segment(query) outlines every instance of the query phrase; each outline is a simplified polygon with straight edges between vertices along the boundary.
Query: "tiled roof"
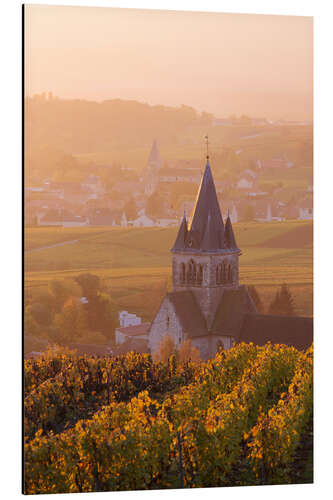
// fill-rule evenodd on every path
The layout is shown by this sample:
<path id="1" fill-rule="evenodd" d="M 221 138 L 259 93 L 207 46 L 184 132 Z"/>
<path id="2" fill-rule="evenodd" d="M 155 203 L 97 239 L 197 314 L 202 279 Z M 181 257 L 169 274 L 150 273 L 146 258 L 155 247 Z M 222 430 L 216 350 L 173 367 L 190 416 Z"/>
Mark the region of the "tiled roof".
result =
<path id="1" fill-rule="evenodd" d="M 284 344 L 292 346 L 300 350 L 308 348 L 313 343 L 313 318 L 286 316 L 260 315 L 254 314 L 246 314 L 243 321 L 237 341 L 247 343 L 252 342 L 258 345 L 263 345 L 268 342 L 276 344 Z"/>
<path id="2" fill-rule="evenodd" d="M 124 334 L 124 335 L 133 337 L 143 335 L 147 335 L 150 327 L 150 322 L 145 322 L 147 323 L 142 323 L 138 325 L 132 325 L 125 327 L 118 327 L 117 330 Z"/>
<path id="3" fill-rule="evenodd" d="M 178 291 L 169 293 L 168 292 L 167 296 L 174 307 L 175 311 L 184 331 L 190 337 L 200 337 L 208 334 L 207 329 L 206 322 L 204 317 L 192 291 Z"/>

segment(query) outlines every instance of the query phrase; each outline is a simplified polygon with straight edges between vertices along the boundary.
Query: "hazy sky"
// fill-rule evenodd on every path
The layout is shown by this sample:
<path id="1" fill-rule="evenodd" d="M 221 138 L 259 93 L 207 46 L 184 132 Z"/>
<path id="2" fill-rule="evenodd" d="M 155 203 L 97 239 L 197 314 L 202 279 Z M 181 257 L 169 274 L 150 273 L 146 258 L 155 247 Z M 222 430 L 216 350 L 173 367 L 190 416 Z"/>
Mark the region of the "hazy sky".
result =
<path id="1" fill-rule="evenodd" d="M 49 90 L 59 97 L 101 100 L 117 98 L 137 100 L 151 104 L 177 105 L 184 104 L 222 116 L 231 113 L 247 113 L 259 116 L 303 119 L 312 118 L 312 66 L 313 62 L 312 17 L 275 16 L 119 9 L 96 7 L 29 6 L 25 8 L 26 91 L 29 95 Z"/>

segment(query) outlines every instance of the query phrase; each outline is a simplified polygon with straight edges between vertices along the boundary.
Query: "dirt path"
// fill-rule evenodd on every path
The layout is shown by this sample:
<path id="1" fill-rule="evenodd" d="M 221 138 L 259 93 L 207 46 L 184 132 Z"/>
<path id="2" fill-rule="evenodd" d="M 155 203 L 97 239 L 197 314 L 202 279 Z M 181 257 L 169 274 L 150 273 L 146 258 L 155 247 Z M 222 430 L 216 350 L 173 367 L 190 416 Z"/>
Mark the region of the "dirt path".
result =
<path id="1" fill-rule="evenodd" d="M 39 251 L 56 247 L 70 244 L 74 244 L 78 242 L 79 240 L 75 239 L 77 240 L 71 240 L 58 243 L 52 245 L 35 248 L 29 250 L 25 250 L 24 254 L 38 251 Z"/>

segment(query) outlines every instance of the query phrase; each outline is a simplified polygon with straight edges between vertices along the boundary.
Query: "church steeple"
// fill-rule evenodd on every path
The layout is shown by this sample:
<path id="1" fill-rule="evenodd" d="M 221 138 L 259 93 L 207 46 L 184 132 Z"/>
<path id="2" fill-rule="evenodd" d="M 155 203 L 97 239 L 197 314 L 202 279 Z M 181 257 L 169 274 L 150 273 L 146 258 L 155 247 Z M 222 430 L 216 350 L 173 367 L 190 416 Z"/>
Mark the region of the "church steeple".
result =
<path id="1" fill-rule="evenodd" d="M 208 252 L 216 252 L 225 249 L 225 232 L 223 220 L 216 192 L 208 156 L 204 172 L 198 192 L 191 220 L 191 224 L 185 236 L 182 248 L 178 239 L 181 229 L 179 231 L 176 242 L 172 250 L 173 251 L 177 250 L 190 251 L 194 250 Z M 209 238 L 205 236 L 208 225 L 209 218 Z"/>
<path id="2" fill-rule="evenodd" d="M 210 214 L 210 232 L 216 234 L 218 239 L 217 248 L 207 248 L 207 250 L 223 249 L 224 231 L 224 225 L 218 201 L 210 165 L 208 158 L 207 160 L 205 170 L 198 193 L 192 218 L 191 223 L 190 230 L 197 235 L 198 243 L 203 241 L 205 230 L 208 223 L 208 217 Z"/>
<path id="3" fill-rule="evenodd" d="M 160 168 L 161 168 L 162 164 L 162 159 L 158 148 L 156 139 L 154 139 L 150 153 L 148 161 L 148 165 L 150 164 L 154 164 L 155 167 Z"/>
<path id="4" fill-rule="evenodd" d="M 211 170 L 208 154 L 204 173 L 201 181 L 189 227 L 184 214 L 172 251 L 172 281 L 173 291 L 191 291 L 194 295 L 206 320 L 208 329 L 210 327 L 225 290 L 238 288 L 238 261 L 241 250 L 237 247 L 229 214 L 224 225 Z"/>

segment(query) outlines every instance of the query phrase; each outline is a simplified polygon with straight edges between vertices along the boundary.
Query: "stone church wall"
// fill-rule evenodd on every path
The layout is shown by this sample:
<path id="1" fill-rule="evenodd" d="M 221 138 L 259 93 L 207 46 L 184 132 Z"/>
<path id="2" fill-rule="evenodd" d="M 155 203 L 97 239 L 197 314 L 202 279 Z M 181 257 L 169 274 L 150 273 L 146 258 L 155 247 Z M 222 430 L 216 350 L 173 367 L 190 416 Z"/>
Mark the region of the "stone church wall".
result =
<path id="1" fill-rule="evenodd" d="M 176 314 L 173 306 L 168 297 L 165 297 L 156 316 L 153 321 L 150 329 L 149 338 L 149 347 L 152 354 L 158 351 L 160 343 L 165 336 L 168 335 L 174 339 L 175 346 L 179 346 L 181 342 L 185 340 L 181 326 Z"/>

